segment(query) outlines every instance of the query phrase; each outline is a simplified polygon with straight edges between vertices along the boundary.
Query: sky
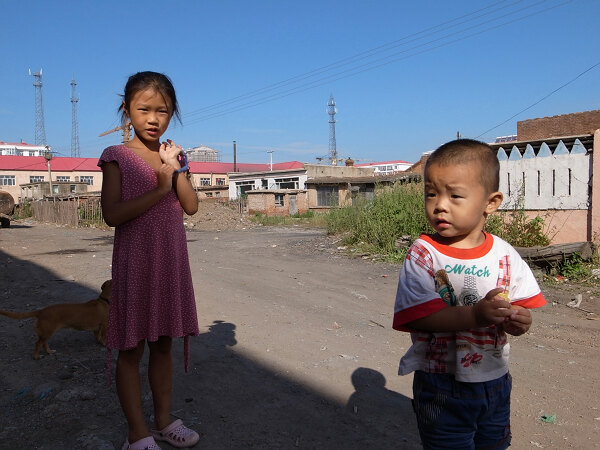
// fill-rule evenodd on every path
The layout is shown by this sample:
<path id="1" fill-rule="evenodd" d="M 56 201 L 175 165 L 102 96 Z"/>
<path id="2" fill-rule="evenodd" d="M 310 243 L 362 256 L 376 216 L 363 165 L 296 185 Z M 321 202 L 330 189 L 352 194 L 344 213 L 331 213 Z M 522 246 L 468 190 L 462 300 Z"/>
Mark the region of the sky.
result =
<path id="1" fill-rule="evenodd" d="M 493 143 L 495 137 L 516 134 L 518 120 L 600 109 L 600 40 L 597 33 L 600 4 L 598 0 L 468 1 L 326 0 L 112 1 L 64 1 L 0 0 L 0 141 L 35 143 L 35 89 L 29 71 L 42 72 L 44 123 L 47 143 L 57 156 L 71 156 L 72 124 L 71 80 L 75 78 L 80 156 L 97 158 L 105 147 L 121 142 L 120 132 L 98 137 L 100 133 L 121 125 L 117 111 L 128 76 L 148 69 L 169 75 L 175 87 L 182 115 L 182 125 L 173 120 L 165 136 L 185 148 L 206 145 L 219 151 L 223 162 L 233 162 L 233 140 L 236 144 L 238 162 L 259 163 L 295 161 L 313 163 L 329 155 L 330 124 L 326 106 L 332 94 L 336 102 L 335 129 L 338 158 L 354 158 L 358 163 L 398 160 L 416 162 L 425 153 L 460 135 Z"/>

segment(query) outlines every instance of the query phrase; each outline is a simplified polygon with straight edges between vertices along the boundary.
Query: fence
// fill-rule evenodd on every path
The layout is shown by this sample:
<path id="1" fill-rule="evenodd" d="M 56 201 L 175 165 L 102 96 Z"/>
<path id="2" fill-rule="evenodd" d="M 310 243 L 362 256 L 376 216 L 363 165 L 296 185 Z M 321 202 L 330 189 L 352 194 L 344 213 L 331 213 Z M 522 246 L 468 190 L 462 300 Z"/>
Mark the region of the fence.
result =
<path id="1" fill-rule="evenodd" d="M 600 129 L 593 134 L 533 141 L 523 141 L 512 144 L 502 143 L 491 146 L 496 150 L 500 165 L 500 190 L 505 196 L 500 209 L 523 208 L 530 217 L 541 216 L 547 225 L 545 230 L 555 244 L 596 240 L 600 235 L 600 183 L 594 181 L 593 173 L 600 170 L 600 158 L 594 159 L 594 150 L 600 148 Z"/>
<path id="2" fill-rule="evenodd" d="M 75 197 L 59 201 L 53 200 L 44 200 L 31 203 L 32 215 L 36 221 L 53 223 L 75 227 L 86 226 L 101 228 L 107 227 L 103 218 L 100 203 L 100 199 L 96 197 L 90 198 L 82 198 Z"/>
<path id="3" fill-rule="evenodd" d="M 516 196 L 523 195 L 523 208 L 530 210 L 547 210 L 552 209 L 575 210 L 587 210 L 590 204 L 591 148 L 589 152 L 579 139 L 575 139 L 568 147 L 561 139 L 555 144 L 541 143 L 536 154 L 533 146 L 528 142 L 523 153 L 516 146 L 509 150 L 509 155 L 501 146 L 498 150 L 498 158 L 500 162 L 500 189 L 505 195 L 505 201 L 500 208 L 508 208 Z M 550 145 L 554 148 L 552 152 Z"/>

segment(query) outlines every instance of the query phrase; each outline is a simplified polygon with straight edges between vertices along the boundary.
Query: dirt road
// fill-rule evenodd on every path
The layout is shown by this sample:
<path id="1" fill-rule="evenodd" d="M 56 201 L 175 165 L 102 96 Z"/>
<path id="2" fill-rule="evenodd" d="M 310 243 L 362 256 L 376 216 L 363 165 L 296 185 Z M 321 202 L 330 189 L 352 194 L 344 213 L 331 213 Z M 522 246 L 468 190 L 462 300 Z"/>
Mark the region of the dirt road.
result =
<path id="1" fill-rule="evenodd" d="M 333 239 L 314 229 L 255 228 L 235 231 L 189 231 L 188 240 L 202 336 L 192 340 L 190 373 L 183 374 L 182 343 L 175 340 L 175 381 L 173 412 L 202 434 L 198 448 L 293 448 L 352 449 L 421 448 L 410 404 L 412 378 L 396 376 L 398 361 L 411 342 L 408 335 L 390 329 L 398 266 L 348 257 Z M 35 362 L 31 357 L 35 340 L 31 320 L 16 321 L 0 316 L 0 449 L 120 449 L 127 429 L 113 387 L 106 387 L 105 350 L 95 343 L 91 333 L 61 330 L 49 341 L 56 353 Z M 597 448 L 600 427 L 599 362 L 598 356 L 600 320 L 600 290 L 581 286 L 543 287 L 550 304 L 534 314 L 534 326 L 529 334 L 512 340 L 513 405 L 512 410 L 513 448 Z M 24 310 L 40 308 L 56 302 L 80 302 L 96 297 L 102 282 L 110 277 L 112 232 L 92 229 L 71 229 L 22 221 L 0 231 L 0 309 Z M 152 413 L 148 382 L 144 383 L 144 407 L 149 417 Z M 578 292 L 584 295 L 579 310 L 565 306 Z"/>

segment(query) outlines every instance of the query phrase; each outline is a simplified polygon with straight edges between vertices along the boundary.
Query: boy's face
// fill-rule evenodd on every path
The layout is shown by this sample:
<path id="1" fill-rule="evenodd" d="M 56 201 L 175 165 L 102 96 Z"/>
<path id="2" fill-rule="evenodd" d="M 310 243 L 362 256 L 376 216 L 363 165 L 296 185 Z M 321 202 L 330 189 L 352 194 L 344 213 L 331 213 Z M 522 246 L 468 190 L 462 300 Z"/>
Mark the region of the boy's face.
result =
<path id="1" fill-rule="evenodd" d="M 424 179 L 425 197 L 425 208 L 428 221 L 435 230 L 439 240 L 444 244 L 460 248 L 473 248 L 483 243 L 484 239 L 482 232 L 487 215 L 495 211 L 502 201 L 502 194 L 498 192 L 488 193 L 485 187 L 480 182 L 481 163 L 474 161 L 457 164 L 441 165 L 434 163 L 426 168 Z"/>

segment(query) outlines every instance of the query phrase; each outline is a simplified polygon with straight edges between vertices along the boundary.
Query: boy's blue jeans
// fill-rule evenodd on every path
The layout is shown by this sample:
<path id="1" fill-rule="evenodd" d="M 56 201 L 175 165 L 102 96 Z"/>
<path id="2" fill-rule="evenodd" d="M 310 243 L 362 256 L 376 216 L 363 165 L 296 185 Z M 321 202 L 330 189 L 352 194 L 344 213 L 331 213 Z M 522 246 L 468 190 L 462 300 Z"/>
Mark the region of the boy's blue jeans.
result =
<path id="1" fill-rule="evenodd" d="M 512 385 L 512 379 L 509 373 L 495 380 L 486 382 L 470 383 L 456 381 L 452 374 L 431 374 L 418 370 L 414 374 L 413 389 L 413 402 L 422 443 L 424 449 L 505 449 L 510 446 L 511 439 L 510 424 L 510 397 Z"/>

